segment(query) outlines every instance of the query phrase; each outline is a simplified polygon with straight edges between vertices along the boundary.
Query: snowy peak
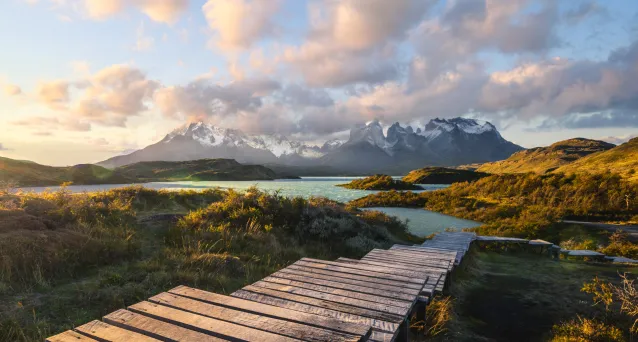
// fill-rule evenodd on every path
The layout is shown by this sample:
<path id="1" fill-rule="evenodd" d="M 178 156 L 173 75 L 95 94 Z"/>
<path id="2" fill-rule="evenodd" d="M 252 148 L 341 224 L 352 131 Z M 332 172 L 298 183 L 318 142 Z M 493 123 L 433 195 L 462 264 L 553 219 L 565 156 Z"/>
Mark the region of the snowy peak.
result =
<path id="1" fill-rule="evenodd" d="M 367 124 L 351 129 L 350 134 L 350 138 L 348 142 L 350 144 L 362 142 L 366 142 L 373 146 L 376 146 L 382 149 L 386 149 L 388 146 L 386 139 L 384 135 L 382 126 L 377 119 Z"/>
<path id="2" fill-rule="evenodd" d="M 164 143 L 169 143 L 177 137 L 181 137 L 194 140 L 204 147 L 226 147 L 251 148 L 270 152 L 278 158 L 283 156 L 298 155 L 309 158 L 318 158 L 323 155 L 314 148 L 309 147 L 298 141 L 291 140 L 280 134 L 247 135 L 238 130 L 222 128 L 202 122 L 198 122 L 185 125 L 176 129 L 165 137 L 162 141 Z"/>
<path id="3" fill-rule="evenodd" d="M 482 134 L 488 132 L 494 132 L 498 133 L 494 125 L 489 122 L 480 120 L 461 118 L 443 119 L 436 118 L 427 123 L 425 129 L 421 134 L 426 135 L 434 135 L 430 132 L 436 131 L 441 132 L 451 132 L 455 130 L 469 134 Z"/>

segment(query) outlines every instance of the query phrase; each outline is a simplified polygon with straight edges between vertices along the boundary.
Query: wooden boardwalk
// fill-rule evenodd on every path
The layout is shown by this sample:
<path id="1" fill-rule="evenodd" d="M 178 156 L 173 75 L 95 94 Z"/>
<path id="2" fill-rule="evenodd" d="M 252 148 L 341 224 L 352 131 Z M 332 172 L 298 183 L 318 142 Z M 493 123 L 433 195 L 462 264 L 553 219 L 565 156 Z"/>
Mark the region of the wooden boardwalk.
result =
<path id="1" fill-rule="evenodd" d="M 405 338 L 410 318 L 414 312 L 422 320 L 426 303 L 437 293 L 443 291 L 450 272 L 459 264 L 476 235 L 472 233 L 452 233 L 444 232 L 420 246 L 393 245 L 389 250 L 374 249 L 360 260 L 345 258 L 329 261 L 305 258 L 227 296 L 181 286 L 107 315 L 100 321 L 91 322 L 47 339 L 51 342 L 118 341 L 392 341 Z"/>

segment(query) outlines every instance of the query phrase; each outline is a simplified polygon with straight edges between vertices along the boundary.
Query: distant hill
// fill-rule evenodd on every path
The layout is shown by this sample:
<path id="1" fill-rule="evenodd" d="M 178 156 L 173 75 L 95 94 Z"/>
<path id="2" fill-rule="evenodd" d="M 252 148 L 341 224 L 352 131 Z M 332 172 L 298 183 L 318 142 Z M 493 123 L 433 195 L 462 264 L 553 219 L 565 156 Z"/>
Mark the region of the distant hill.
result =
<path id="1" fill-rule="evenodd" d="M 361 179 L 356 179 L 346 184 L 339 184 L 337 186 L 349 189 L 368 190 L 423 190 L 423 188 L 417 185 L 399 180 L 394 180 L 391 176 L 378 174 Z"/>
<path id="2" fill-rule="evenodd" d="M 587 172 L 590 173 L 598 173 L 610 171 L 618 174 L 632 181 L 638 182 L 638 138 L 634 138 L 627 142 L 605 151 L 589 155 L 557 169 L 556 172 L 571 173 Z"/>
<path id="3" fill-rule="evenodd" d="M 236 180 L 273 180 L 279 176 L 269 168 L 259 165 L 243 165 L 232 159 L 202 159 L 198 160 L 177 162 L 156 161 L 152 162 L 141 162 L 116 168 L 115 170 L 127 177 L 141 181 L 176 181 L 180 180 L 197 181 Z"/>
<path id="4" fill-rule="evenodd" d="M 30 186 L 53 186 L 68 182 L 78 185 L 97 184 L 124 184 L 157 181 L 178 181 L 182 180 L 193 181 L 236 180 L 272 180 L 280 177 L 277 173 L 266 167 L 258 165 L 243 165 L 231 159 L 208 159 L 179 162 L 142 162 L 124 166 L 111 170 L 94 164 L 83 164 L 67 167 L 56 167 L 43 165 L 28 161 L 17 160 L 0 157 L 0 182 L 9 182 L 21 187 Z M 289 176 L 285 178 L 293 178 Z"/>
<path id="5" fill-rule="evenodd" d="M 72 182 L 75 184 L 112 184 L 129 183 L 133 181 L 115 170 L 110 170 L 97 165 L 83 164 L 67 167 L 57 167 L 42 165 L 29 161 L 17 160 L 0 157 L 0 181 L 14 183 L 20 186 L 38 186 L 59 185 L 65 182 Z"/>
<path id="6" fill-rule="evenodd" d="M 489 174 L 481 172 L 477 172 L 466 170 L 454 169 L 438 167 L 428 167 L 411 171 L 401 179 L 406 182 L 417 184 L 450 184 L 458 182 L 474 181 L 484 177 L 489 176 Z"/>
<path id="7" fill-rule="evenodd" d="M 606 151 L 612 149 L 615 145 L 602 141 L 580 138 L 576 138 L 558 142 L 546 147 L 539 147 L 521 151 L 515 153 L 505 160 L 482 164 L 476 171 L 496 174 L 509 173 L 524 173 L 531 172 L 542 174 L 555 170 L 562 166 L 567 165 L 594 153 Z"/>

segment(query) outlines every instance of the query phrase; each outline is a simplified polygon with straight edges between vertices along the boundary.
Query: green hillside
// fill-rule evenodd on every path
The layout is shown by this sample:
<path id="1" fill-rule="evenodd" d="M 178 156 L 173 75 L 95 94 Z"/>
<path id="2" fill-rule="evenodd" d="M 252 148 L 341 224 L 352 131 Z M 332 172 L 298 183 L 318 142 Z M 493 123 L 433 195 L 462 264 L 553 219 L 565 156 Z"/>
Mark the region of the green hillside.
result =
<path id="1" fill-rule="evenodd" d="M 458 182 L 474 181 L 489 175 L 485 173 L 465 170 L 444 168 L 442 167 L 427 167 L 421 169 L 410 171 L 407 175 L 402 178 L 403 181 L 416 184 L 450 184 Z"/>
<path id="2" fill-rule="evenodd" d="M 277 174 L 269 168 L 259 165 L 244 165 L 239 163 L 232 159 L 203 159 L 199 160 L 174 162 L 159 161 L 151 162 L 140 162 L 120 167 L 115 170 L 128 177 L 136 179 L 140 181 L 175 181 L 179 180 L 200 181 L 231 180 L 271 180 L 277 178 Z"/>
<path id="3" fill-rule="evenodd" d="M 576 138 L 558 142 L 546 147 L 539 147 L 521 151 L 514 154 L 506 160 L 484 164 L 476 170 L 482 172 L 498 174 L 507 173 L 524 173 L 531 172 L 542 174 L 549 172 L 594 153 L 605 151 L 612 149 L 615 145 L 601 141 L 582 138 Z"/>
<path id="4" fill-rule="evenodd" d="M 0 182 L 20 186 L 51 186 L 69 182 L 80 185 L 93 184 L 122 184 L 157 181 L 180 181 L 249 180 L 271 180 L 278 177 L 276 173 L 268 168 L 258 165 L 243 165 L 231 159 L 208 159 L 178 162 L 140 162 L 111 170 L 97 165 L 89 164 L 83 164 L 67 167 L 56 167 L 43 165 L 28 161 L 23 161 L 0 157 Z"/>
<path id="5" fill-rule="evenodd" d="M 394 180 L 391 176 L 385 175 L 375 175 L 360 179 L 356 179 L 346 184 L 340 184 L 336 186 L 347 188 L 349 189 L 368 190 L 422 190 L 423 188 L 417 185 L 400 180 Z"/>
<path id="6" fill-rule="evenodd" d="M 38 164 L 30 161 L 16 160 L 0 157 L 0 182 L 4 182 L 16 184 L 19 186 L 40 186 L 57 185 L 67 182 L 72 182 L 75 184 L 110 184 L 131 183 L 132 180 L 122 175 L 116 170 L 110 170 L 96 165 L 84 164 L 67 167 L 55 167 Z"/>
<path id="7" fill-rule="evenodd" d="M 628 179 L 634 182 L 638 182 L 638 138 L 635 138 L 625 143 L 603 152 L 592 154 L 567 165 L 558 168 L 555 172 L 572 173 L 577 173 L 581 172 L 596 173 L 611 172 L 619 174 L 624 178 Z"/>

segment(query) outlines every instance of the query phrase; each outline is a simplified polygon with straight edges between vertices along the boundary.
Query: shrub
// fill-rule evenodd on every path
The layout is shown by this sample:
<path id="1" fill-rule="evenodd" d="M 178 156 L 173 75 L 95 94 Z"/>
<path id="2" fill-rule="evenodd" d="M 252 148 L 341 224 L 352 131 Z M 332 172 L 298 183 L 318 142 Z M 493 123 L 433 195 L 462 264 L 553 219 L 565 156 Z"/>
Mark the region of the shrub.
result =
<path id="1" fill-rule="evenodd" d="M 553 327 L 553 337 L 551 341 L 556 342 L 569 342 L 573 341 L 592 342 L 600 342 L 625 341 L 622 331 L 618 328 L 592 319 L 578 317 L 578 319 L 562 323 Z"/>

